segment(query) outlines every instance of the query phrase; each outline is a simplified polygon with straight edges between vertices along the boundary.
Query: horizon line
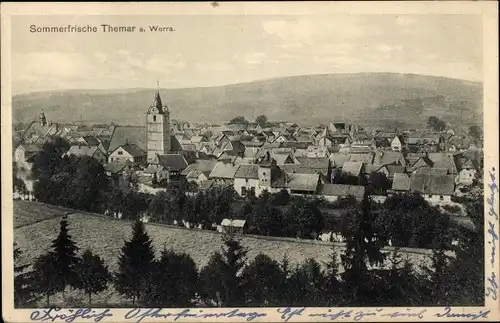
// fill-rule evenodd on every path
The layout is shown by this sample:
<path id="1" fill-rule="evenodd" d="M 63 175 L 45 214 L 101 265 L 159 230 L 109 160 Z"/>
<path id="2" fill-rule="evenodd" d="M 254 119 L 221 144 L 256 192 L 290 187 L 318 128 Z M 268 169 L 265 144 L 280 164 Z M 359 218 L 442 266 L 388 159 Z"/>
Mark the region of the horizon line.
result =
<path id="1" fill-rule="evenodd" d="M 159 88 L 159 90 L 179 90 L 188 89 L 211 88 L 230 86 L 248 84 L 258 82 L 269 81 L 279 79 L 290 78 L 304 76 L 316 76 L 339 75 L 348 75 L 371 74 L 410 75 L 438 78 L 444 78 L 452 80 L 474 83 L 483 84 L 483 80 L 475 80 L 451 77 L 447 76 L 424 74 L 415 73 L 381 72 L 344 72 L 342 73 L 324 73 L 302 74 L 272 77 L 234 83 L 228 83 L 219 85 L 205 86 L 195 86 L 187 87 L 189 86 L 165 88 Z M 154 89 L 154 87 L 122 87 L 118 88 L 77 88 L 55 89 L 42 90 L 26 92 L 11 93 L 12 97 L 22 95 L 26 95 L 39 93 L 56 92 L 85 91 L 109 91 L 132 90 L 138 90 L 136 91 Z"/>

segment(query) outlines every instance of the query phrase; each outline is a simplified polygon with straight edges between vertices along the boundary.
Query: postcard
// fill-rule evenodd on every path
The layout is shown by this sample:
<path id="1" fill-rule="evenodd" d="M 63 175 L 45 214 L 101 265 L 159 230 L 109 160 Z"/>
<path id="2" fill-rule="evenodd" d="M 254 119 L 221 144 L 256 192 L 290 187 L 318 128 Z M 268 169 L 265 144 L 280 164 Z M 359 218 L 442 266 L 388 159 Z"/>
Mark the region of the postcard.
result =
<path id="1" fill-rule="evenodd" d="M 2 313 L 4 322 L 279 322 L 498 321 L 500 317 L 500 283 L 498 198 L 498 4 L 490 1 L 292 2 L 206 2 L 190 3 L 1 3 L 2 217 Z"/>

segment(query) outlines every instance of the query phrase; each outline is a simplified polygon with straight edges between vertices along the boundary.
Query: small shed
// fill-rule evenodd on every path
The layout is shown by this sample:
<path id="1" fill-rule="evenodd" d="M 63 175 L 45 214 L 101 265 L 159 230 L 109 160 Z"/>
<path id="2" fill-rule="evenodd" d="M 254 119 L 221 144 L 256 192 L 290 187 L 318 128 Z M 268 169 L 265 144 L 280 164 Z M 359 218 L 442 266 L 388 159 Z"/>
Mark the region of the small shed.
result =
<path id="1" fill-rule="evenodd" d="M 239 219 L 232 220 L 225 218 L 221 223 L 222 233 L 226 233 L 231 234 L 235 233 L 236 234 L 243 234 L 246 228 L 245 226 L 246 224 L 246 220 L 237 220 Z"/>

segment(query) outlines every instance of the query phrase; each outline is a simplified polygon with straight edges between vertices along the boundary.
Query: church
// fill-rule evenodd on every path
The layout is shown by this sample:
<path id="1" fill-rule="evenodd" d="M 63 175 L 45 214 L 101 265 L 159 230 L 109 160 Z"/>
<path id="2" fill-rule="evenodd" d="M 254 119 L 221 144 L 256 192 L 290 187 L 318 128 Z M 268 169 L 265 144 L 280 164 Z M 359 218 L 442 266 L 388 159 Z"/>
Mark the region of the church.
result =
<path id="1" fill-rule="evenodd" d="M 146 132 L 147 160 L 149 163 L 153 163 L 157 162 L 157 156 L 165 155 L 171 152 L 170 116 L 168 107 L 162 103 L 162 102 L 158 88 L 153 101 L 146 114 Z"/>

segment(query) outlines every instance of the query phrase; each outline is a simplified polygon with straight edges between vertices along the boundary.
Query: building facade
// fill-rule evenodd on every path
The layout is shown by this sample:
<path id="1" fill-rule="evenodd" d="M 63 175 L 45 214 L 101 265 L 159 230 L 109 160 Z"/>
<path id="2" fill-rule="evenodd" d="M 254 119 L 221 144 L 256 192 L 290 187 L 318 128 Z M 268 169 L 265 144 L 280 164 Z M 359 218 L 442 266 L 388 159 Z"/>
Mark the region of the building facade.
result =
<path id="1" fill-rule="evenodd" d="M 156 155 L 163 155 L 168 154 L 171 150 L 170 121 L 170 117 L 168 107 L 162 104 L 162 101 L 158 90 L 155 95 L 154 101 L 147 111 L 146 115 L 147 147 L 147 161 L 151 162 L 155 159 Z"/>

